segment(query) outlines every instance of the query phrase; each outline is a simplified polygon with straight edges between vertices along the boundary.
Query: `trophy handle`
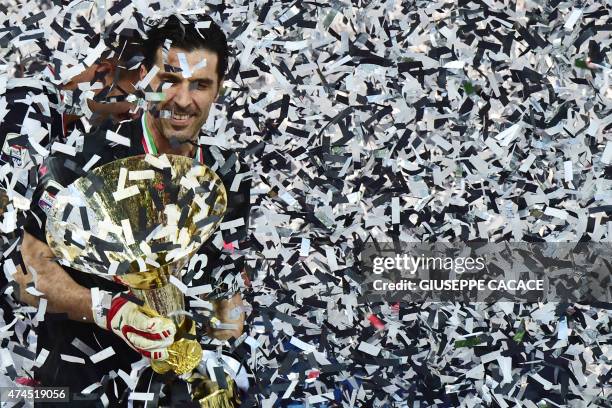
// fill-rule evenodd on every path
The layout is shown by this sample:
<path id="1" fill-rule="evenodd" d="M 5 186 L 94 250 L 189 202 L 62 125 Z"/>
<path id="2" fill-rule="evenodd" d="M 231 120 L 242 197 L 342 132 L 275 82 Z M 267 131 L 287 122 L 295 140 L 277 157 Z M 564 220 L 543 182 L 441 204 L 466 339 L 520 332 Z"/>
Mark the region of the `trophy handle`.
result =
<path id="1" fill-rule="evenodd" d="M 185 380 L 191 384 L 191 396 L 193 400 L 198 401 L 200 408 L 236 408 L 241 405 L 242 399 L 238 388 L 235 382 L 230 375 L 226 373 L 225 378 L 228 387 L 224 389 L 219 387 L 218 383 L 205 376 L 199 374 L 195 374 Z"/>

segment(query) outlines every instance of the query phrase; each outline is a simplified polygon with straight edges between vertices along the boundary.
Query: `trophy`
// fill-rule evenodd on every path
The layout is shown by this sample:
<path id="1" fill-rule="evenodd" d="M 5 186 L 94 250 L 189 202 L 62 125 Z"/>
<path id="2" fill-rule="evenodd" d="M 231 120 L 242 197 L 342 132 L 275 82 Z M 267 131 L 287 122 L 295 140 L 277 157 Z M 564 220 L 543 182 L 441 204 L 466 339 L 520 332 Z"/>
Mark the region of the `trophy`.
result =
<path id="1" fill-rule="evenodd" d="M 152 361 L 151 366 L 156 373 L 163 374 L 173 370 L 178 376 L 192 372 L 202 361 L 202 349 L 195 337 L 195 323 L 184 313 L 184 294 L 171 282 L 181 279 L 180 271 L 189 259 L 213 233 L 223 217 L 227 206 L 227 194 L 221 179 L 208 167 L 194 162 L 191 158 L 172 155 L 153 156 L 147 155 L 117 160 L 97 168 L 59 192 L 48 214 L 46 232 L 48 244 L 61 263 L 83 272 L 94 274 L 127 286 L 143 303 L 141 310 L 151 316 L 160 315 L 172 319 L 177 328 L 173 344 L 168 348 L 169 358 L 165 361 Z M 205 393 L 201 390 L 194 393 L 202 406 L 206 406 L 202 397 Z"/>

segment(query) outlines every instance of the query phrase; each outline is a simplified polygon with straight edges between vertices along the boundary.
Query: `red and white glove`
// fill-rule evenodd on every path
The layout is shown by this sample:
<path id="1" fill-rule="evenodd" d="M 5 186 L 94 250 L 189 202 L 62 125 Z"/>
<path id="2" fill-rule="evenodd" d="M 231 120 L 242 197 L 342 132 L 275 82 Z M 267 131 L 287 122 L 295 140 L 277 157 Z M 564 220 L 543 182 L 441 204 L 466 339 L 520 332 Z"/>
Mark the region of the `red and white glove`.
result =
<path id="1" fill-rule="evenodd" d="M 158 316 L 152 317 L 141 310 L 139 306 L 120 296 L 120 294 L 113 296 L 111 293 L 92 288 L 92 307 L 94 319 L 97 325 L 105 329 L 110 330 L 123 339 L 133 349 L 149 359 L 162 361 L 168 359 L 168 352 L 167 347 L 173 343 L 176 330 L 176 326 L 170 319 Z"/>

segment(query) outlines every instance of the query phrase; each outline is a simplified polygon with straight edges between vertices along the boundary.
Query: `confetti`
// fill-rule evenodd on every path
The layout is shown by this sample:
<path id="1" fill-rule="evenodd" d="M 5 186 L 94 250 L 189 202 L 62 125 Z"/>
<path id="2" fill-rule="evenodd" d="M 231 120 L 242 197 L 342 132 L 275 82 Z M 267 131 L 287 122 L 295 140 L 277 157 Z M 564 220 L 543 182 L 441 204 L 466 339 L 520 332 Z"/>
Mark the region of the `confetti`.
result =
<path id="1" fill-rule="evenodd" d="M 85 364 L 85 360 L 82 358 L 74 356 L 63 354 L 60 355 L 60 356 L 62 360 L 73 363 L 84 364 Z"/>
<path id="2" fill-rule="evenodd" d="M 120 201 L 133 196 L 136 195 L 141 194 L 137 185 L 134 185 L 127 188 L 114 192 L 113 193 L 113 197 L 116 201 Z"/>
<path id="3" fill-rule="evenodd" d="M 107 140 L 114 142 L 118 144 L 130 147 L 130 141 L 127 137 L 122 136 L 117 133 L 110 130 L 107 130 L 106 136 Z"/>
<path id="4" fill-rule="evenodd" d="M 610 55 L 609 4 L 590 0 L 576 4 L 528 2 L 459 5 L 446 2 L 332 2 L 328 4 L 236 1 L 197 3 L 223 25 L 233 53 L 222 89 L 199 140 L 218 164 L 214 171 L 231 170 L 221 152 L 240 148 L 249 169 L 228 183 L 228 194 L 237 193 L 244 179 L 252 183 L 250 220 L 226 219 L 213 242 L 228 263 L 244 256 L 250 285 L 242 294 L 249 307 L 245 336 L 228 344 L 248 365 L 257 384 L 247 392 L 248 405 L 432 406 L 608 406 L 610 305 L 424 303 L 408 304 L 387 300 L 366 303 L 356 282 L 362 273 L 360 253 L 366 242 L 492 241 L 609 241 L 611 229 L 608 181 L 612 159 L 610 140 Z M 76 24 L 77 5 L 51 5 L 42 13 L 39 4 L 12 1 L 0 11 L 0 91 L 1 122 L 21 105 L 32 110 L 20 120 L 1 159 L 0 180 L 13 209 L 3 213 L 3 272 L 20 262 L 9 263 L 17 245 L 9 234 L 21 227 L 22 212 L 29 209 L 35 188 L 28 173 L 55 149 L 69 156 L 79 141 L 49 140 L 49 128 L 36 108 L 51 113 L 56 102 L 33 98 L 32 92 L 11 96 L 16 68 L 42 72 L 57 85 L 79 72 L 102 50 L 99 40 L 89 43 L 86 32 L 99 33 L 106 22 L 143 22 L 194 6 L 188 1 L 151 3 L 148 9 L 138 2 L 118 1 L 100 14 L 96 5 L 87 21 L 90 27 Z M 31 362 L 15 351 L 17 344 L 35 353 L 33 326 L 52 316 L 12 301 L 4 284 L 8 307 L 21 318 L 0 317 L 3 352 L 1 379 L 28 375 L 49 356 L 43 348 Z M 129 401 L 153 400 L 159 393 L 135 391 L 139 373 L 117 370 L 111 381 L 129 386 Z M 219 289 L 176 278 L 174 283 L 189 296 L 212 295 Z M 162 99 L 149 87 L 159 68 L 155 67 L 136 86 L 150 104 Z M 82 388 L 108 402 L 99 381 Z M 168 167 L 164 159 L 149 155 L 144 159 L 159 171 Z M 206 66 L 210 61 L 191 66 L 180 61 L 184 76 Z M 221 277 L 225 271 L 210 258 L 207 273 Z M 125 140 L 110 133 L 109 140 L 126 147 Z M 201 227 L 218 220 L 210 217 L 196 220 Z M 243 285 L 245 279 L 228 279 L 228 285 Z M 234 251 L 221 251 L 224 243 L 232 243 Z M 83 169 L 87 172 L 98 161 L 93 158 Z M 154 242 L 142 245 L 150 255 Z M 209 22 L 197 21 L 203 32 Z M 70 216 L 79 216 L 76 202 Z M 128 239 L 123 223 L 119 234 Z M 76 105 L 84 99 L 74 92 Z"/>
<path id="5" fill-rule="evenodd" d="M 146 170 L 142 171 L 130 171 L 128 176 L 130 181 L 135 181 L 153 179 L 155 175 L 153 170 Z"/>
<path id="6" fill-rule="evenodd" d="M 109 347 L 97 353 L 90 356 L 89 357 L 91 361 L 95 364 L 108 358 L 114 355 L 116 353 L 115 352 L 112 347 Z"/>

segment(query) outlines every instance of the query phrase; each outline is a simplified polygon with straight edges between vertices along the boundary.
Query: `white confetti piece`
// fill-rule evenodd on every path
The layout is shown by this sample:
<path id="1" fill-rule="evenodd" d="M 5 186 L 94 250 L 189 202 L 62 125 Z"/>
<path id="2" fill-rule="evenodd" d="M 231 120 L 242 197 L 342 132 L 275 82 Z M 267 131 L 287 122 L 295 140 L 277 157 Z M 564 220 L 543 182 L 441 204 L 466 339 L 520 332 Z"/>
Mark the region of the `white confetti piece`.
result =
<path id="1" fill-rule="evenodd" d="M 524 172 L 528 171 L 529 169 L 532 165 L 536 158 L 536 156 L 530 153 L 528 157 L 524 160 L 519 168 L 519 171 Z"/>
<path id="2" fill-rule="evenodd" d="M 221 24 L 237 62 L 230 61 L 229 73 L 201 138 L 215 171 L 223 167 L 227 151 L 241 150 L 248 169 L 224 181 L 230 192 L 238 192 L 244 181 L 252 184 L 250 199 L 253 204 L 245 235 L 231 241 L 252 243 L 245 253 L 251 287 L 242 296 L 253 308 L 244 341 L 247 361 L 260 386 L 274 391 L 254 397 L 270 408 L 281 399 L 328 405 L 340 376 L 344 384 L 341 405 L 404 404 L 409 389 L 412 407 L 425 407 L 450 398 L 460 406 L 537 407 L 533 395 L 549 405 L 605 406 L 601 377 L 609 366 L 604 341 L 610 317 L 606 311 L 586 304 L 559 311 L 558 305 L 498 302 L 487 305 L 420 303 L 416 309 L 387 299 L 366 302 L 354 279 L 360 272 L 357 246 L 366 242 L 466 240 L 482 238 L 492 242 L 521 241 L 576 242 L 587 238 L 608 242 L 612 234 L 612 223 L 607 216 L 611 187 L 607 181 L 612 155 L 609 146 L 610 57 L 606 2 L 591 0 L 552 8 L 535 1 L 512 4 L 470 4 L 467 13 L 455 4 L 420 4 L 418 8 L 377 2 L 330 5 L 233 2 L 223 9 Z M 193 8 L 182 0 L 152 12 L 143 1 L 124 2 L 113 10 L 80 4 L 47 7 L 39 18 L 40 3 L 8 0 L 0 15 L 6 29 L 0 33 L 0 127 L 12 122 L 17 105 L 31 106 L 29 118 L 16 120 L 18 141 L 27 143 L 23 170 L 0 162 L 0 185 L 8 186 L 9 208 L 2 216 L 3 239 L 21 227 L 22 213 L 35 204 L 31 170 L 53 151 L 53 141 L 75 147 L 77 154 L 88 134 L 67 129 L 70 136 L 51 134 L 47 114 L 59 108 L 44 95 L 21 92 L 15 102 L 7 91 L 24 85 L 42 91 L 37 65 L 54 82 L 54 70 L 66 80 L 99 57 L 106 46 L 78 18 L 82 13 L 97 35 L 111 22 L 127 29 L 142 30 L 139 24 L 180 10 L 183 18 L 211 11 Z M 28 377 L 33 363 L 23 356 L 36 345 L 34 321 L 41 309 L 14 304 L 15 319 L 0 313 L 3 378 Z M 135 390 L 139 372 L 149 364 L 145 358 L 134 364 L 130 375 L 117 369 L 109 373 L 109 388 L 119 396 L 125 384 Z M 138 84 L 148 108 L 166 95 L 146 88 L 156 73 L 151 73 Z M 464 339 L 479 339 L 479 347 L 452 347 L 453 339 L 468 332 Z M 385 330 L 370 332 L 372 326 L 360 320 L 373 313 L 384 322 Z M 100 84 L 81 83 L 77 104 L 84 102 Z M 209 296 L 208 287 L 193 279 L 186 294 Z M 511 342 L 513 357 L 505 357 L 507 349 L 481 355 L 478 350 Z M 4 270 L 17 245 L 0 243 Z M 303 340 L 299 358 L 289 361 L 296 347 L 286 343 L 287 337 Z M 42 53 L 29 34 L 40 35 L 52 54 Z M 222 268 L 236 261 L 238 254 L 223 250 Z M 365 342 L 381 349 L 376 356 L 358 350 Z M 109 224 L 103 232 L 123 236 L 123 227 Z M 230 284 L 226 269 L 209 271 Z M 98 382 L 85 387 L 92 395 L 102 391 Z M 196 21 L 204 38 L 210 21 Z M 142 258 L 138 267 L 151 268 L 155 261 Z M 190 69 L 192 74 L 208 65 L 204 59 Z M 113 406 L 103 393 L 97 405 Z M 194 301 L 194 307 L 210 308 L 210 303 Z M 218 230 L 213 245 L 224 247 Z M 321 363 L 325 355 L 342 364 Z M 269 387 L 285 379 L 284 390 Z M 376 378 L 376 387 L 358 380 Z M 168 167 L 164 159 L 156 160 L 157 168 Z M 148 239 L 169 233 L 161 228 Z M 11 78 L 15 71 L 30 78 Z M 499 268 L 512 268 L 509 258 Z M 14 286 L 4 286 L 8 299 Z M 169 61 L 162 50 L 162 66 Z M 86 171 L 101 163 L 89 162 Z M 108 270 L 117 273 L 117 261 Z"/>
<path id="3" fill-rule="evenodd" d="M 446 63 L 444 66 L 444 68 L 451 69 L 461 69 L 465 66 L 465 62 L 463 61 L 453 61 Z"/>
<path id="4" fill-rule="evenodd" d="M 309 251 L 310 247 L 310 240 L 306 238 L 302 238 L 300 246 L 300 256 L 308 256 Z"/>
<path id="5" fill-rule="evenodd" d="M 557 338 L 560 340 L 567 340 L 569 332 L 567 323 L 567 319 L 564 317 L 559 321 L 558 325 L 558 329 Z"/>
<path id="6" fill-rule="evenodd" d="M 102 158 L 96 154 L 94 154 L 85 165 L 84 167 L 83 165 L 83 170 L 87 172 L 88 171 Z"/>
<path id="7" fill-rule="evenodd" d="M 117 133 L 110 130 L 107 130 L 106 135 L 106 139 L 112 142 L 125 146 L 129 147 L 130 145 L 130 139 Z"/>
<path id="8" fill-rule="evenodd" d="M 440 146 L 443 150 L 448 151 L 452 150 L 452 145 L 447 141 L 438 135 L 437 134 L 433 136 L 432 135 L 432 140 L 436 145 Z"/>
<path id="9" fill-rule="evenodd" d="M 102 384 L 100 383 L 94 383 L 86 387 L 82 390 L 81 391 L 82 394 L 89 394 L 100 387 L 101 387 Z"/>
<path id="10" fill-rule="evenodd" d="M 307 352 L 314 352 L 316 351 L 316 347 L 301 340 L 295 337 L 291 337 L 290 342 L 291 344 L 300 349 Z"/>
<path id="11" fill-rule="evenodd" d="M 137 185 L 134 185 L 119 191 L 113 192 L 113 197 L 116 201 L 120 201 L 136 195 L 141 194 Z"/>
<path id="12" fill-rule="evenodd" d="M 137 89 L 145 89 L 150 83 L 155 76 L 156 76 L 160 69 L 157 65 L 153 65 L 149 71 L 142 80 L 139 81 L 136 86 Z"/>
<path id="13" fill-rule="evenodd" d="M 393 197 L 392 200 L 391 204 L 392 212 L 392 224 L 399 224 L 400 220 L 400 204 L 399 197 Z"/>
<path id="14" fill-rule="evenodd" d="M 568 16 L 564 25 L 565 30 L 572 30 L 574 26 L 578 20 L 582 15 L 582 9 L 573 9 L 571 13 Z"/>
<path id="15" fill-rule="evenodd" d="M 49 354 L 49 351 L 43 348 L 38 355 L 35 361 L 34 365 L 37 367 L 41 367 L 45 362 Z"/>
<path id="16" fill-rule="evenodd" d="M 213 289 L 211 285 L 207 284 L 208 285 L 202 285 L 194 287 L 191 287 L 187 288 L 186 293 L 189 296 L 196 296 L 209 293 L 213 291 Z"/>
<path id="17" fill-rule="evenodd" d="M 199 29 L 206 29 L 210 27 L 210 21 L 198 21 L 196 24 L 196 28 Z"/>
<path id="18" fill-rule="evenodd" d="M 256 349 L 260 347 L 261 347 L 261 345 L 257 340 L 250 336 L 247 336 L 245 340 L 245 344 L 246 342 L 252 349 Z"/>
<path id="19" fill-rule="evenodd" d="M 153 401 L 155 398 L 155 394 L 153 393 L 133 392 L 130 392 L 128 398 L 129 400 L 142 401 Z"/>
<path id="20" fill-rule="evenodd" d="M 564 178 L 565 182 L 569 183 L 572 182 L 573 176 L 573 166 L 572 161 L 565 161 L 564 164 Z"/>
<path id="21" fill-rule="evenodd" d="M 90 347 L 78 338 L 74 338 L 71 344 L 75 347 L 80 351 L 88 356 L 95 354 L 95 351 Z"/>
<path id="22" fill-rule="evenodd" d="M 612 143 L 611 141 L 607 141 L 606 146 L 601 156 L 601 157 L 600 161 L 605 164 L 607 164 L 607 165 L 612 163 Z"/>
<path id="23" fill-rule="evenodd" d="M 152 170 L 143 170 L 141 171 L 131 171 L 130 170 L 128 179 L 131 181 L 136 181 L 154 179 L 156 173 Z"/>
<path id="24" fill-rule="evenodd" d="M 565 210 L 549 207 L 547 207 L 544 212 L 544 214 L 561 219 L 566 220 L 569 215 Z"/>
<path id="25" fill-rule="evenodd" d="M 498 134 L 495 138 L 496 140 L 500 141 L 500 145 L 504 147 L 509 146 L 510 143 L 520 136 L 524 126 L 522 122 L 520 122 L 515 124 L 503 131 Z"/>
<path id="26" fill-rule="evenodd" d="M 51 148 L 52 153 L 53 152 L 61 152 L 67 155 L 74 156 L 76 155 L 76 149 L 74 146 L 70 146 L 59 142 L 54 142 Z"/>
<path id="27" fill-rule="evenodd" d="M 237 228 L 244 225 L 244 219 L 242 218 L 236 218 L 238 219 L 223 222 L 219 225 L 221 230 L 225 230 L 233 228 Z"/>
<path id="28" fill-rule="evenodd" d="M 64 354 L 60 354 L 60 358 L 65 361 L 72 363 L 85 364 L 85 360 L 82 358 L 74 356 Z"/>
<path id="29" fill-rule="evenodd" d="M 507 384 L 512 382 L 512 360 L 510 357 L 498 356 L 497 359 L 498 365 L 499 363 L 500 370 L 503 376 L 503 383 Z"/>
<path id="30" fill-rule="evenodd" d="M 182 74 L 184 78 L 189 78 L 192 76 L 192 72 L 189 66 L 189 64 L 186 57 L 184 53 L 179 52 L 178 54 L 177 52 L 177 57 L 179 61 L 180 67 L 182 71 Z"/>
<path id="31" fill-rule="evenodd" d="M 166 162 L 159 157 L 154 156 L 149 154 L 148 153 L 145 157 L 145 161 L 152 166 L 158 169 L 163 169 L 169 167 L 167 162 Z"/>
<path id="32" fill-rule="evenodd" d="M 124 237 L 127 245 L 133 245 L 135 242 L 131 226 L 129 219 L 123 219 L 122 221 L 121 219 L 121 224 Z"/>
<path id="33" fill-rule="evenodd" d="M 188 293 L 188 289 L 187 285 L 186 285 L 176 277 L 174 276 L 170 276 L 169 281 L 171 284 L 178 288 L 181 292 L 181 293 L 186 294 Z"/>
<path id="34" fill-rule="evenodd" d="M 287 192 L 285 192 L 278 196 L 283 200 L 290 206 L 294 205 L 298 202 Z"/>
<path id="35" fill-rule="evenodd" d="M 112 347 L 108 347 L 89 357 L 91 361 L 95 364 L 108 358 L 116 354 Z"/>
<path id="36" fill-rule="evenodd" d="M 35 318 L 34 316 L 34 320 L 39 321 L 39 322 L 44 321 L 45 317 L 46 310 L 48 302 L 46 298 L 41 298 L 39 301 L 38 309 Z"/>
<path id="37" fill-rule="evenodd" d="M 298 382 L 297 380 L 293 380 L 295 381 L 291 381 L 291 382 L 285 391 L 285 392 L 281 398 L 284 399 L 289 399 L 291 396 Z"/>
<path id="38" fill-rule="evenodd" d="M 357 348 L 358 350 L 373 356 L 377 356 L 380 353 L 381 349 L 380 347 L 366 342 L 362 341 Z"/>
<path id="39" fill-rule="evenodd" d="M 135 388 L 137 383 L 137 379 L 135 378 L 131 378 L 129 374 L 128 374 L 124 371 L 120 369 L 117 372 L 118 376 L 125 382 L 130 389 L 134 389 Z"/>
<path id="40" fill-rule="evenodd" d="M 335 398 L 334 392 L 329 392 L 327 393 L 308 397 L 308 404 L 315 404 L 329 402 L 334 400 Z"/>
<path id="41" fill-rule="evenodd" d="M 119 175 L 116 190 L 120 191 L 125 189 L 125 184 L 127 179 L 128 171 L 125 167 L 121 167 L 119 171 Z"/>

